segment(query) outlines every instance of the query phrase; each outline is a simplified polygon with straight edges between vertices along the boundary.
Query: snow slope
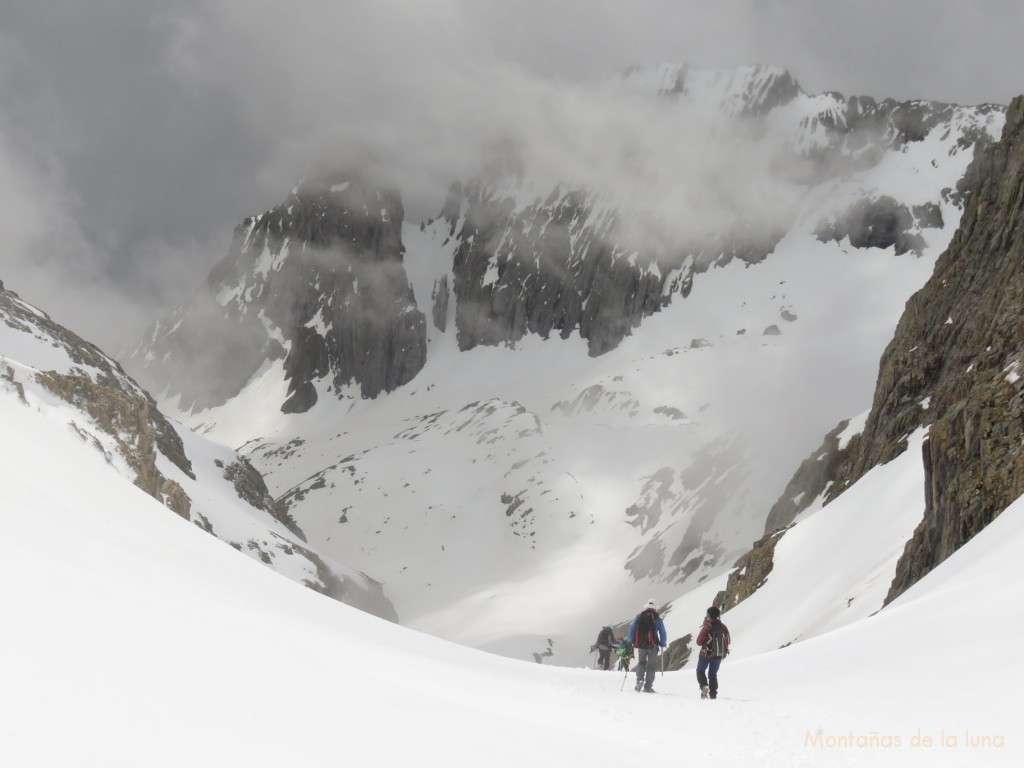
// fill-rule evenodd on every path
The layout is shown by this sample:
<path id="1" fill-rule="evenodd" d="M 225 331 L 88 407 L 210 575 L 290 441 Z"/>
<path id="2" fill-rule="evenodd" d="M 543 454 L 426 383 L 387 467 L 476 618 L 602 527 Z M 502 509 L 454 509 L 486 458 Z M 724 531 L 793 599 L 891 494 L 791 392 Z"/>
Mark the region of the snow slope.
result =
<path id="1" fill-rule="evenodd" d="M 159 492 L 170 506 L 205 530 L 288 577 L 381 616 L 395 619 L 395 612 L 377 584 L 363 574 L 326 560 L 309 548 L 294 524 L 276 512 L 255 471 L 244 466 L 237 452 L 165 422 L 143 390 L 97 348 L 52 321 L 46 314 L 0 287 L 0 400 L 10 400 L 39 422 L 60 424 L 103 459 L 103 470 L 117 483 L 139 484 L 141 474 L 160 473 Z M 51 483 L 66 483 L 60 463 L 44 459 L 36 471 L 48 475 Z M 4 438 L 16 450 L 33 430 L 30 423 L 17 431 L 5 423 Z M 40 382 L 40 377 L 60 378 L 58 383 L 76 382 L 57 393 Z M 153 467 L 140 469 L 151 454 Z M 153 433 L 162 429 L 165 433 L 154 440 Z"/>
<path id="2" fill-rule="evenodd" d="M 823 573 L 843 574 L 861 559 L 862 548 L 794 547 L 781 558 L 778 581 L 728 615 L 737 651 L 721 668 L 722 696 L 717 702 L 700 702 L 691 669 L 659 676 L 654 697 L 633 693 L 619 674 L 525 663 L 472 650 L 391 624 L 306 590 L 207 536 L 104 468 L 104 461 L 58 420 L 43 419 L 12 397 L 0 397 L 0 421 L 22 439 L 0 441 L 3 612 L 5 628 L 0 638 L 0 763 L 23 768 L 50 766 L 266 766 L 353 763 L 471 766 L 670 764 L 714 760 L 722 766 L 867 765 L 1016 765 L 1024 755 L 1016 722 L 1016 692 L 1024 682 L 1024 666 L 1017 651 L 1024 629 L 1024 587 L 1017 575 L 1019 550 L 1024 544 L 1024 502 L 1018 501 L 977 537 L 885 610 L 781 650 L 769 650 L 775 623 L 785 624 L 787 607 L 800 612 L 808 588 Z M 907 515 L 899 492 L 906 466 L 891 466 L 889 473 L 871 473 L 854 489 L 876 518 Z M 853 513 L 833 510 L 839 502 L 801 521 L 787 536 L 817 523 L 812 539 L 852 533 Z M 68 481 L 50 484 L 40 470 L 49 462 L 60 462 Z M 772 610 L 759 618 L 753 607 L 764 599 Z M 844 596 L 839 575 L 826 591 Z"/>

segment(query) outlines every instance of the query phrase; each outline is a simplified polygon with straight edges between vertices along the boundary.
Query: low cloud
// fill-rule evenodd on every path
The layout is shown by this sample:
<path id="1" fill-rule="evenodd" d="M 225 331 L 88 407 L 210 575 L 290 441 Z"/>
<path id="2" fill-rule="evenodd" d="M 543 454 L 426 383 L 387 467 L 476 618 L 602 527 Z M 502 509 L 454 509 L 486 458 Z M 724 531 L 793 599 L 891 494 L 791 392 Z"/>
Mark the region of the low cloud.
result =
<path id="1" fill-rule="evenodd" d="M 839 2 L 727 0 L 713 4 L 671 0 L 497 3 L 480 0 L 337 2 L 309 0 L 287 7 L 259 0 L 95 1 L 86 8 L 74 0 L 12 1 L 0 11 L 0 181 L 8 207 L 2 216 L 13 232 L 0 262 L 0 279 L 108 348 L 124 342 L 124 331 L 179 303 L 224 254 L 235 224 L 278 203 L 299 177 L 329 167 L 370 169 L 401 187 L 408 221 L 437 215 L 449 182 L 475 174 L 493 147 L 509 143 L 520 150 L 533 172 L 588 189 L 629 210 L 633 231 L 671 239 L 695 226 L 713 229 L 724 211 L 752 211 L 769 222 L 792 204 L 771 177 L 772 139 L 717 135 L 727 152 L 708 152 L 706 127 L 673 114 L 670 103 L 640 98 L 617 87 L 614 75 L 629 66 L 672 61 L 716 68 L 761 63 L 788 68 L 807 91 L 836 90 L 882 97 L 1005 102 L 1024 87 L 1017 81 L 1024 55 L 1011 35 L 1024 21 L 1024 8 L 1008 1 L 951 7 L 936 15 L 930 3 Z"/>

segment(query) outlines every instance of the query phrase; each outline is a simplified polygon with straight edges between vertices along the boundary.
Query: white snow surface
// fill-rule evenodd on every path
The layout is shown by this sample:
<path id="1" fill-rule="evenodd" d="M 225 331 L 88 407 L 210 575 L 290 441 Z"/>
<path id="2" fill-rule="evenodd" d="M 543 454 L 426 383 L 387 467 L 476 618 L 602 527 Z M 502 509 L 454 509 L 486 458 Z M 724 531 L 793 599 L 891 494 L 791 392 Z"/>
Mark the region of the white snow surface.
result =
<path id="1" fill-rule="evenodd" d="M 1019 646 L 1024 630 L 1024 584 L 1017 575 L 1024 538 L 1024 501 L 1017 501 L 986 529 L 890 606 L 876 613 L 884 589 L 875 576 L 890 569 L 879 557 L 895 551 L 920 512 L 921 478 L 913 449 L 863 478 L 849 493 L 790 529 L 779 544 L 776 567 L 763 590 L 724 616 L 732 631 L 734 652 L 722 665 L 720 699 L 700 701 L 692 668 L 658 675 L 655 695 L 637 694 L 621 673 L 533 664 L 473 650 L 374 618 L 282 578 L 174 515 L 126 481 L 69 428 L 62 413 L 27 406 L 0 380 L 1 465 L 0 510 L 4 628 L 0 638 L 0 764 L 28 768 L 67 766 L 131 767 L 328 765 L 337 762 L 384 765 L 535 766 L 708 763 L 726 766 L 923 766 L 1018 765 L 1023 756 L 1015 699 L 1024 679 Z M 709 583 L 678 600 L 665 618 L 672 637 L 694 630 L 717 584 Z M 815 623 L 812 640 L 793 636 Z M 46 470 L 61 466 L 59 484 Z"/>

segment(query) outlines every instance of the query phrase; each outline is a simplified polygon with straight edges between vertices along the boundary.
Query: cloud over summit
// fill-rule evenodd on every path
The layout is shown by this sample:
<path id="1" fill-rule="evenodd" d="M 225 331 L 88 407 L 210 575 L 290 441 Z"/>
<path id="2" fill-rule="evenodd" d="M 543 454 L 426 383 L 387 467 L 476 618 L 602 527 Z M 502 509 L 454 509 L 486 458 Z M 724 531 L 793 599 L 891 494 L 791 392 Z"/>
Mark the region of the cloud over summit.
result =
<path id="1" fill-rule="evenodd" d="M 110 314 L 92 321 L 76 312 L 63 319 L 108 345 L 180 301 L 224 252 L 232 228 L 246 216 L 274 206 L 301 175 L 326 166 L 374 168 L 400 186 L 409 220 L 436 215 L 450 180 L 473 174 L 495 142 L 511 141 L 540 172 L 625 198 L 641 187 L 669 211 L 692 210 L 713 218 L 710 202 L 749 194 L 763 203 L 779 199 L 755 185 L 723 182 L 759 171 L 767 157 L 756 143 L 730 155 L 726 168 L 688 154 L 687 126 L 657 119 L 662 105 L 645 104 L 611 85 L 625 67 L 671 61 L 711 67 L 761 63 L 788 68 L 806 90 L 968 102 L 1006 101 L 1024 88 L 1017 80 L 1024 57 L 1014 39 L 1024 20 L 1019 4 L 951 5 L 938 14 L 930 2 L 763 3 L 734 0 L 713 4 L 664 0 L 502 3 L 461 0 L 345 2 L 309 0 L 286 7 L 260 0 L 97 1 L 87 8 L 71 0 L 46 3 L 12 0 L 0 13 L 0 189 L 18 199 L 20 243 L 50 238 L 45 261 L 28 245 L 9 248 L 0 261 L 1 278 L 43 307 L 103 305 Z M 724 192 L 690 201 L 667 169 L 683 168 L 724 183 Z M 90 275 L 69 294 L 66 277 L 77 269 Z"/>

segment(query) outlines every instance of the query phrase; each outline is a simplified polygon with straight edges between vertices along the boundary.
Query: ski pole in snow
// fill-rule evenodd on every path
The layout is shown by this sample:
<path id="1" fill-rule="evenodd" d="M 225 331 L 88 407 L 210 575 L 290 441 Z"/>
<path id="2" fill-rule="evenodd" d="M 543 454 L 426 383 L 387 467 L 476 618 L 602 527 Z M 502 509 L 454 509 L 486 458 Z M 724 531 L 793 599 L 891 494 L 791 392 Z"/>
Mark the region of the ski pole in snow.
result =
<path id="1" fill-rule="evenodd" d="M 625 682 L 628 677 L 629 673 L 629 671 L 628 667 L 627 667 L 622 683 L 620 686 L 620 691 L 624 690 L 624 686 Z"/>
<path id="2" fill-rule="evenodd" d="M 661 670 L 661 675 L 663 678 L 664 672 L 664 651 L 663 651 L 658 655 L 660 656 Z"/>

